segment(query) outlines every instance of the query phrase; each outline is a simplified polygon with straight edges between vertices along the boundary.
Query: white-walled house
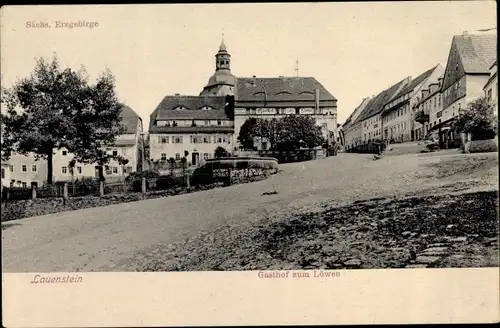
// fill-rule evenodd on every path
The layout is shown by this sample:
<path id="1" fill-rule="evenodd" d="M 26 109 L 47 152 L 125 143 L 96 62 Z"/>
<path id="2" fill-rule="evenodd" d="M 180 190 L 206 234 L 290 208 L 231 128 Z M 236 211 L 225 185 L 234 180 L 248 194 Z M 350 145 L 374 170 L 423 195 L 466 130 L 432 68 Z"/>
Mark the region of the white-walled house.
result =
<path id="1" fill-rule="evenodd" d="M 392 101 L 385 105 L 383 113 L 384 138 L 388 140 L 392 140 L 401 142 L 405 142 L 422 139 L 424 134 L 421 124 L 415 121 L 415 117 L 416 109 L 415 105 L 419 103 L 421 98 L 421 90 L 429 88 L 430 85 L 438 82 L 439 77 L 443 74 L 444 68 L 439 64 L 426 71 L 415 78 L 410 80 L 402 90 L 396 95 Z"/>
<path id="2" fill-rule="evenodd" d="M 342 126 L 342 130 L 344 137 L 344 146 L 346 150 L 348 150 L 356 146 L 361 143 L 362 137 L 362 131 L 361 122 L 357 120 L 359 116 L 367 106 L 371 99 L 372 98 L 368 97 L 363 99 L 360 105 L 359 104 L 346 120 Z"/>
<path id="3" fill-rule="evenodd" d="M 205 160 L 213 157 L 217 147 L 222 147 L 231 154 L 234 142 L 234 122 L 227 113 L 226 106 L 226 97 L 220 96 L 185 96 L 176 95 L 165 97 L 150 116 L 149 135 L 150 160 L 166 162 L 172 157 L 178 162 L 183 157 L 185 151 L 189 152 L 187 160 L 188 165 L 196 166 Z"/>
<path id="4" fill-rule="evenodd" d="M 140 169 L 141 162 L 142 140 L 142 120 L 130 107 L 124 106 L 122 113 L 122 123 L 126 129 L 125 133 L 117 137 L 115 144 L 107 149 L 108 153 L 119 155 L 129 160 L 129 162 L 124 169 L 115 161 L 110 161 L 105 172 L 105 176 L 111 180 L 123 178 L 122 176 Z M 8 162 L 8 169 L 10 181 L 14 180 L 14 186 L 21 186 L 30 187 L 31 185 L 40 186 L 45 184 L 47 179 L 47 161 L 42 159 L 36 160 L 33 154 L 26 155 L 12 154 Z M 67 149 L 64 148 L 54 151 L 53 160 L 53 182 L 60 181 L 68 181 L 72 178 L 69 167 L 70 162 L 74 156 Z M 85 164 L 76 162 L 74 170 L 74 179 L 93 178 L 98 177 L 96 166 L 98 164 Z"/>
<path id="5" fill-rule="evenodd" d="M 490 68 L 490 77 L 487 82 L 483 88 L 484 92 L 484 95 L 489 102 L 491 102 L 497 109 L 498 103 L 498 88 L 497 67 L 497 62 L 496 59 L 494 63 Z M 495 113 L 497 116 L 498 112 L 496 109 Z"/>

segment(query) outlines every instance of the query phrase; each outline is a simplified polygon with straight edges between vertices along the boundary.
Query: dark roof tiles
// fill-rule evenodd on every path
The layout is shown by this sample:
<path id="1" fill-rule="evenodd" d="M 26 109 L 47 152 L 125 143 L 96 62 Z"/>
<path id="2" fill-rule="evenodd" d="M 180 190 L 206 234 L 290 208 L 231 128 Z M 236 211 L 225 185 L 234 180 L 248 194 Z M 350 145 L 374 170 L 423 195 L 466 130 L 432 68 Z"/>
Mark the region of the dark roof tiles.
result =
<path id="1" fill-rule="evenodd" d="M 139 121 L 143 121 L 142 120 L 138 114 L 128 106 L 124 106 L 122 109 L 122 124 L 125 125 L 126 130 L 125 134 L 135 134 L 137 131 L 137 127 L 139 123 Z"/>
<path id="2" fill-rule="evenodd" d="M 319 93 L 320 101 L 336 101 L 337 99 L 321 84 L 314 77 L 275 77 L 271 78 L 252 77 L 248 78 L 237 78 L 235 96 L 235 101 L 261 101 L 265 100 L 270 102 L 275 101 L 315 101 L 315 89 L 319 89 Z"/>
<path id="3" fill-rule="evenodd" d="M 488 73 L 491 66 L 496 61 L 497 35 L 495 34 L 485 34 L 483 35 L 464 35 L 454 36 L 453 41 L 456 45 L 458 51 L 465 71 L 467 73 Z"/>
<path id="4" fill-rule="evenodd" d="M 182 119 L 187 120 L 228 120 L 229 118 L 225 111 L 226 101 L 226 97 L 206 96 L 166 96 L 160 103 L 150 116 L 150 122 L 149 131 L 154 133 L 162 129 L 155 124 L 156 120 Z"/>
<path id="5" fill-rule="evenodd" d="M 428 70 L 421 74 L 404 87 L 401 90 L 395 97 L 395 98 L 406 94 L 410 92 L 416 87 L 427 79 L 435 70 L 438 66 L 434 66 L 434 67 Z"/>

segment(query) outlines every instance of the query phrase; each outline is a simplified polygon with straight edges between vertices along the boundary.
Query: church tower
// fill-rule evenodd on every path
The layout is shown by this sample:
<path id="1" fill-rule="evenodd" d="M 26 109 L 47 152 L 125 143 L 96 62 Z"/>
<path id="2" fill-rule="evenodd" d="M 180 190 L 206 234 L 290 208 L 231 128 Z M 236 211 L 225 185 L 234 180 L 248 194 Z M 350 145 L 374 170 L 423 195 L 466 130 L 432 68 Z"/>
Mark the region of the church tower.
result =
<path id="1" fill-rule="evenodd" d="M 230 55 L 227 51 L 226 47 L 224 43 L 224 39 L 222 39 L 222 41 L 220 45 L 218 53 L 215 55 L 216 59 L 216 71 L 221 70 L 226 70 L 230 71 Z"/>
<path id="2" fill-rule="evenodd" d="M 199 95 L 204 96 L 219 96 L 234 95 L 234 90 L 236 79 L 234 75 L 232 75 L 230 68 L 230 58 L 231 56 L 227 50 L 226 46 L 224 42 L 224 34 L 218 51 L 215 56 L 216 62 L 215 68 L 215 72 L 210 78 L 207 84 Z"/>

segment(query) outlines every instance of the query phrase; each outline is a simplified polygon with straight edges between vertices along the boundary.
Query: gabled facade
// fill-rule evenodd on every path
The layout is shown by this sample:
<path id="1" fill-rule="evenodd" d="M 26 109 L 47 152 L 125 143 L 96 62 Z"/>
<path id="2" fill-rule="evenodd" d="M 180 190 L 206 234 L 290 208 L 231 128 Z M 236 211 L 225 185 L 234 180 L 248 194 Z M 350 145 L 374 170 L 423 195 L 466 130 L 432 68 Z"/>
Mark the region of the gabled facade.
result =
<path id="1" fill-rule="evenodd" d="M 484 95 L 484 87 L 490 77 L 490 69 L 496 59 L 496 34 L 474 35 L 470 35 L 464 31 L 465 34 L 453 37 L 441 90 L 443 99 L 443 111 L 451 111 L 453 117 L 457 116 L 460 111 L 466 108 L 468 103 Z"/>

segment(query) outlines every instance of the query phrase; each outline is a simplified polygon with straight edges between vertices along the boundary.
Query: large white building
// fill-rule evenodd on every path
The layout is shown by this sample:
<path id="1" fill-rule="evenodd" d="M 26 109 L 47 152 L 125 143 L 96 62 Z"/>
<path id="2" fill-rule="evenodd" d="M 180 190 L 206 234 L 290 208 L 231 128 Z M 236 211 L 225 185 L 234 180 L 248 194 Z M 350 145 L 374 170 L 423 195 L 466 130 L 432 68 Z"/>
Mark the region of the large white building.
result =
<path id="1" fill-rule="evenodd" d="M 149 137 L 150 158 L 153 162 L 157 161 L 166 162 L 171 158 L 178 162 L 185 156 L 185 150 L 189 153 L 187 160 L 189 165 L 197 165 L 202 161 L 213 157 L 216 148 L 220 146 L 230 153 L 234 143 L 234 123 L 227 104 L 228 97 L 220 96 L 166 96 L 160 103 L 150 116 Z"/>

